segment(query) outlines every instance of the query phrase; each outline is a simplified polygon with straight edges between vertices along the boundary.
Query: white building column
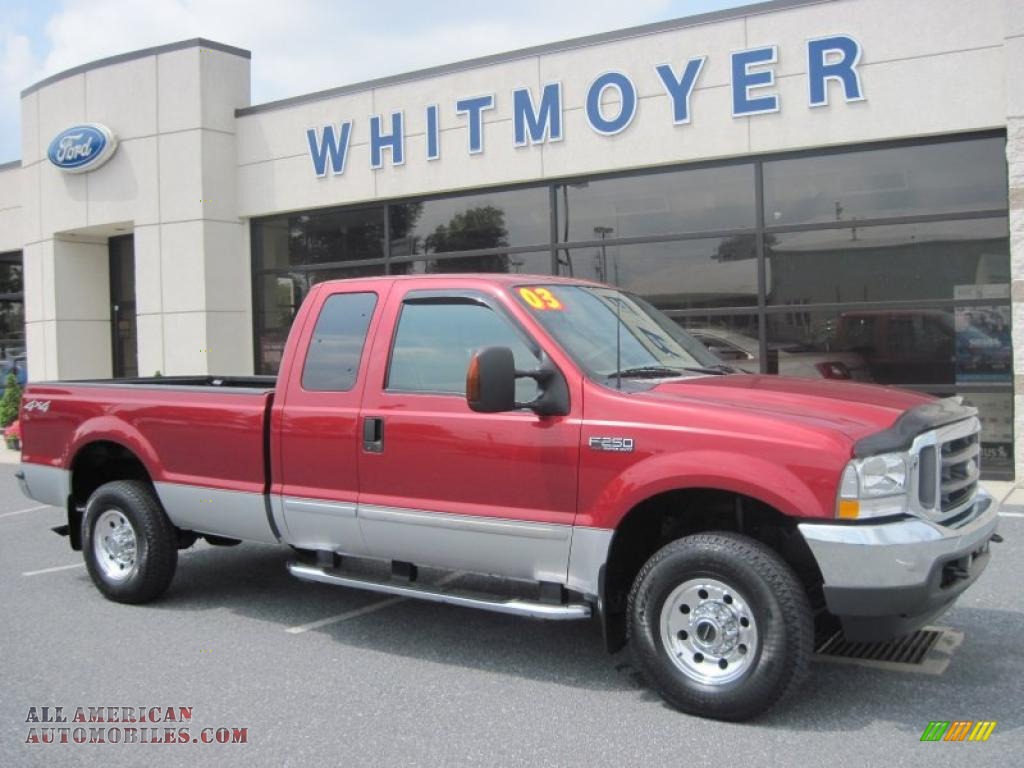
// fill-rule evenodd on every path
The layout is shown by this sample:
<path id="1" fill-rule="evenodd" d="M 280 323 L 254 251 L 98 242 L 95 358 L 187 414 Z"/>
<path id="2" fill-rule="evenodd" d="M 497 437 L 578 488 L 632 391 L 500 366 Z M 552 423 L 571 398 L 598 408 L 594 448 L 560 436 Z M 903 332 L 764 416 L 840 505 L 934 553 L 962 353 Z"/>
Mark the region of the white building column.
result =
<path id="1" fill-rule="evenodd" d="M 1014 442 L 1015 480 L 1018 485 L 1024 485 L 1024 79 L 1019 75 L 1024 69 L 1024 6 L 1017 0 L 1004 0 L 1005 21 L 1004 60 L 1004 72 L 1007 100 L 1007 146 L 1009 201 L 1009 220 L 1011 263 L 1012 333 L 1014 353 Z"/>

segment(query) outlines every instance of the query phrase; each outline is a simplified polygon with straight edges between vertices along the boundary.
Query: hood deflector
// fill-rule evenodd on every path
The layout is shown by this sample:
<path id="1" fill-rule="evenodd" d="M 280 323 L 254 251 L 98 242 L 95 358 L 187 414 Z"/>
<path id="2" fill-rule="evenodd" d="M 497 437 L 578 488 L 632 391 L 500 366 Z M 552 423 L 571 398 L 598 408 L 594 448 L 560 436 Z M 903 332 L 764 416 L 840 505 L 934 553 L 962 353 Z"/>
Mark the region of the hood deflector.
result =
<path id="1" fill-rule="evenodd" d="M 955 396 L 916 406 L 903 413 L 890 428 L 858 440 L 854 446 L 854 457 L 862 458 L 883 453 L 908 450 L 916 437 L 924 432 L 962 420 L 977 416 L 978 412 L 976 408 L 964 405 L 961 397 Z"/>

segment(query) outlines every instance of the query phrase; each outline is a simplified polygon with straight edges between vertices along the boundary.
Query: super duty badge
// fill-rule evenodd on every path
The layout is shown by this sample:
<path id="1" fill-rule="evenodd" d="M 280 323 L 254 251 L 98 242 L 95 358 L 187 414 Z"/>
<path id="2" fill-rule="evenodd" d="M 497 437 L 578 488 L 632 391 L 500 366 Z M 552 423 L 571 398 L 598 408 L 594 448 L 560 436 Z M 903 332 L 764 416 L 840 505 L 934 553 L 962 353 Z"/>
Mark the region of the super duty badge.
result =
<path id="1" fill-rule="evenodd" d="M 589 437 L 589 447 L 593 450 L 612 452 L 632 452 L 634 449 L 634 439 L 626 437 Z"/>

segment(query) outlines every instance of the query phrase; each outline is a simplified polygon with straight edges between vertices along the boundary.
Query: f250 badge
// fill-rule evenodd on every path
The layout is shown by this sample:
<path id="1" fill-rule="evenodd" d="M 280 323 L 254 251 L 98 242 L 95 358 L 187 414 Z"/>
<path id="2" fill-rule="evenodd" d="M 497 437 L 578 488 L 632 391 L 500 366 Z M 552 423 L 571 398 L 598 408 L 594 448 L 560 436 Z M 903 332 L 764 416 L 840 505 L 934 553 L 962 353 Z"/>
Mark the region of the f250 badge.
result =
<path id="1" fill-rule="evenodd" d="M 590 449 L 594 450 L 610 452 L 622 452 L 626 453 L 634 451 L 634 439 L 626 437 L 590 437 L 588 443 Z"/>
<path id="2" fill-rule="evenodd" d="M 36 410 L 46 413 L 49 409 L 51 401 L 33 400 L 25 402 L 24 409 L 27 412 Z"/>

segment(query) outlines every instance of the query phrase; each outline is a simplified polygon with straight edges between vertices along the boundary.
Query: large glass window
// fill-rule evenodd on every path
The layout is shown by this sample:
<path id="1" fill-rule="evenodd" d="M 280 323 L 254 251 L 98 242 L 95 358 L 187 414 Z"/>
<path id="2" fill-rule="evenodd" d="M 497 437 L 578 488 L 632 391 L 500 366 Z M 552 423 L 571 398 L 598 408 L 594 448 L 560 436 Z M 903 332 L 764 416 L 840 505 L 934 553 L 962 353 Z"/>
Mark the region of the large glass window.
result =
<path id="1" fill-rule="evenodd" d="M 492 249 L 514 246 L 543 245 L 550 240 L 550 207 L 547 188 L 536 187 L 502 192 L 486 192 L 465 196 L 439 198 L 425 201 L 399 203 L 389 206 L 389 229 L 391 256 L 397 257 L 458 251 Z"/>
<path id="2" fill-rule="evenodd" d="M 23 278 L 22 256 L 21 252 L 0 253 L 0 359 L 23 358 L 25 353 Z M 23 360 L 17 367 L 20 371 L 25 369 Z"/>
<path id="3" fill-rule="evenodd" d="M 990 134 L 799 153 L 737 162 L 561 180 L 548 184 L 290 214 L 252 222 L 257 365 L 261 373 L 275 372 L 294 313 L 310 286 L 319 280 L 363 275 L 489 272 L 571 276 L 616 285 L 651 302 L 732 366 L 761 373 L 859 380 L 974 398 L 986 426 L 982 438 L 990 476 L 996 459 L 1012 467 L 1012 440 L 1005 436 L 1012 419 L 1008 213 L 1005 135 Z"/>
<path id="4" fill-rule="evenodd" d="M 612 284 L 642 296 L 662 310 L 683 309 L 702 307 L 756 306 L 758 301 L 758 270 L 755 235 L 738 235 L 730 238 L 693 239 L 628 245 L 604 244 L 558 251 L 559 274 Z"/>
<path id="5" fill-rule="evenodd" d="M 383 258 L 384 208 L 379 207 L 304 213 L 268 218 L 254 224 L 254 255 L 258 258 L 257 269 L 281 269 L 298 266 Z"/>
<path id="6" fill-rule="evenodd" d="M 563 242 L 600 239 L 602 232 L 617 237 L 628 237 L 748 228 L 756 225 L 754 166 L 745 164 L 592 180 L 575 181 L 556 185 L 556 204 L 558 208 L 558 239 Z"/>
<path id="7" fill-rule="evenodd" d="M 764 163 L 764 193 L 765 221 L 768 226 L 852 221 L 857 219 L 913 216 L 969 211 L 1006 209 L 1007 203 L 1007 172 L 1004 137 L 914 145 L 784 159 Z"/>

